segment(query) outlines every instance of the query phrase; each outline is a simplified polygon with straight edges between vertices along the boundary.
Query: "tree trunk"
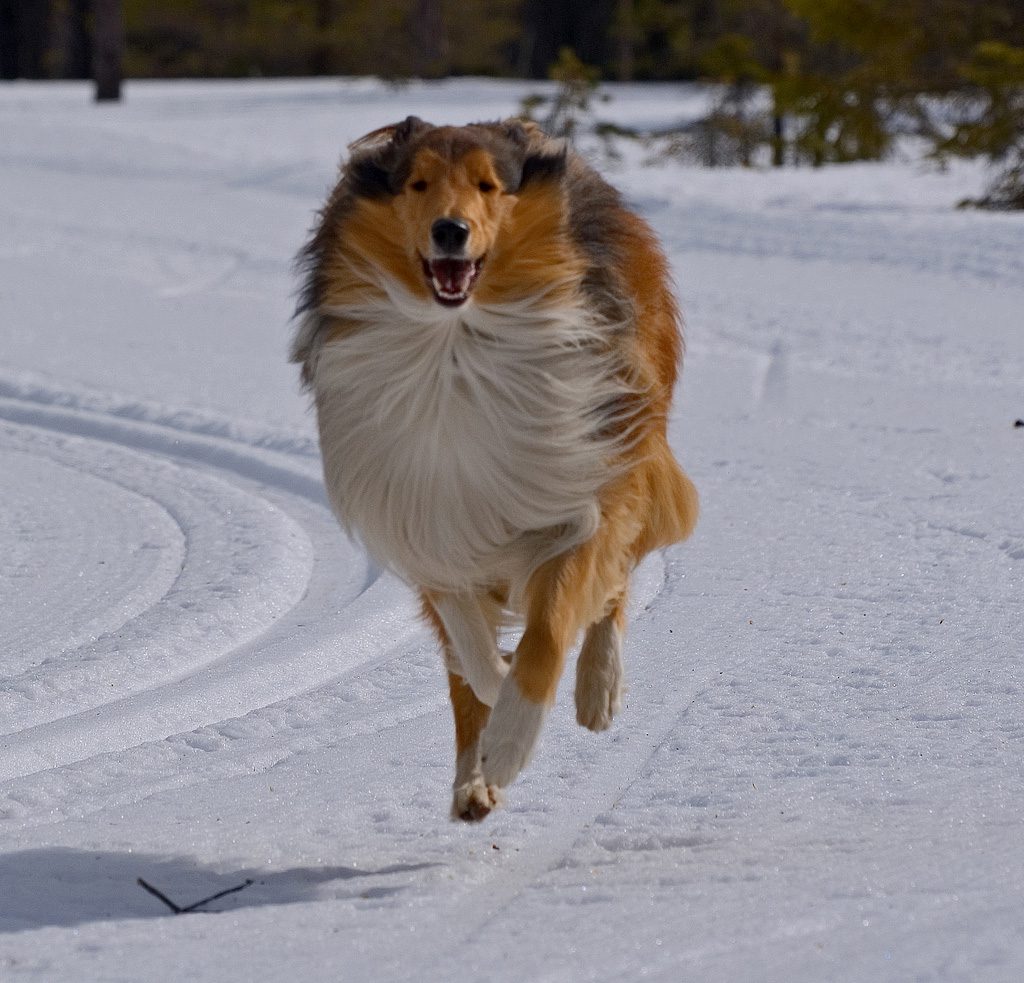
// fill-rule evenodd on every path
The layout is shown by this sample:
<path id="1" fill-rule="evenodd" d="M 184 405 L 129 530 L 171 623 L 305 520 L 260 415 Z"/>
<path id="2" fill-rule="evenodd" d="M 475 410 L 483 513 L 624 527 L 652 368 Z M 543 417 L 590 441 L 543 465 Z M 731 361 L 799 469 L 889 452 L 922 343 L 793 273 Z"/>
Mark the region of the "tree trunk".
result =
<path id="1" fill-rule="evenodd" d="M 124 32 L 122 3 L 118 0 L 93 0 L 93 62 L 97 101 L 118 101 L 121 97 L 123 37 Z"/>
<path id="2" fill-rule="evenodd" d="M 780 167 L 784 166 L 785 160 L 785 136 L 784 117 L 779 113 L 774 113 L 773 118 L 772 161 L 773 167 Z"/>
<path id="3" fill-rule="evenodd" d="M 63 46 L 61 75 L 66 78 L 79 79 L 92 79 L 92 41 L 89 23 L 90 17 L 90 0 L 71 0 L 65 6 L 62 36 Z"/>
<path id="4" fill-rule="evenodd" d="M 0 0 L 0 78 L 7 80 L 18 79 L 18 73 L 17 12 L 15 0 Z"/>
<path id="5" fill-rule="evenodd" d="M 413 55 L 413 68 L 416 75 L 422 78 L 435 78 L 444 75 L 447 67 L 447 38 L 441 0 L 417 0 L 413 8 L 412 34 L 415 40 L 415 51 Z"/>
<path id="6" fill-rule="evenodd" d="M 634 33 L 633 0 L 618 0 L 616 13 L 617 41 L 617 73 L 619 81 L 627 82 L 632 80 L 634 65 Z"/>
<path id="7" fill-rule="evenodd" d="M 333 48 L 332 30 L 334 22 L 334 8 L 333 0 L 316 0 L 315 9 L 316 13 L 317 43 L 313 56 L 312 71 L 314 75 L 320 76 L 329 74 L 333 66 L 332 52 Z"/>

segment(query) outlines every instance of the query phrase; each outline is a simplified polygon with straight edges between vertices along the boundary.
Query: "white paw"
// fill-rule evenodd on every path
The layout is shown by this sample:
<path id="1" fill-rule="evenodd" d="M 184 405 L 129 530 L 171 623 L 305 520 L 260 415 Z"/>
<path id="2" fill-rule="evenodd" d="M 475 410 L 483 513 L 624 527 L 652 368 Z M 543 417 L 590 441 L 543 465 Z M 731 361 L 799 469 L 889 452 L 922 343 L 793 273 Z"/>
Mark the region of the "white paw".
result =
<path id="1" fill-rule="evenodd" d="M 468 822 L 480 822 L 494 809 L 499 807 L 504 803 L 500 788 L 485 785 L 479 777 L 471 781 L 455 787 L 452 808 L 452 819 Z"/>
<path id="2" fill-rule="evenodd" d="M 484 783 L 502 788 L 510 784 L 529 761 L 534 751 L 546 714 L 546 707 L 523 696 L 513 676 L 507 676 L 503 684 L 487 724 L 480 738 L 480 758 Z"/>

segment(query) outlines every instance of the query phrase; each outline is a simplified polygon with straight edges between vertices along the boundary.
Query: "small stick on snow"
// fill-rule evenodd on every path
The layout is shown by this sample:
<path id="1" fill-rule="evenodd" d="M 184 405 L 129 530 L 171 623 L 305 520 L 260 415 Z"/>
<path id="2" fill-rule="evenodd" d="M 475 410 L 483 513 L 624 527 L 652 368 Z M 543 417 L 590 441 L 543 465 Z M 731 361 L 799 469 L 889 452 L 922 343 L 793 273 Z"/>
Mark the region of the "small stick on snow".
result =
<path id="1" fill-rule="evenodd" d="M 182 909 L 156 888 L 141 878 L 137 878 L 137 883 L 145 890 L 156 897 L 171 909 L 173 913 L 180 914 Z"/>
<path id="2" fill-rule="evenodd" d="M 186 907 L 180 907 L 159 890 L 141 878 L 137 878 L 137 882 L 142 888 L 162 901 L 175 915 L 195 912 L 206 905 L 227 895 L 241 891 L 254 883 L 252 879 L 248 879 L 242 884 L 226 889 L 192 904 Z"/>

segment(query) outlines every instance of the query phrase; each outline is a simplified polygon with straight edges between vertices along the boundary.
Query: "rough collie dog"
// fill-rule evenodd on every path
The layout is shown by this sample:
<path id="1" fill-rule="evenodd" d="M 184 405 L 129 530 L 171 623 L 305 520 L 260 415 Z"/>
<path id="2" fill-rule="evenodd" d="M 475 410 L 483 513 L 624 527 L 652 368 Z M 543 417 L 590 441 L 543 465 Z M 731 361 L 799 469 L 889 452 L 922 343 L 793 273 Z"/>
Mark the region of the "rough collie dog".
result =
<path id="1" fill-rule="evenodd" d="M 666 420 L 683 343 L 665 260 L 648 226 L 625 207 L 618 193 L 564 144 L 519 121 L 436 127 L 412 117 L 357 140 L 301 258 L 306 274 L 292 356 L 316 402 L 327 492 L 339 519 L 377 561 L 418 589 L 425 617 L 439 637 L 448 671 L 457 754 L 452 817 L 476 821 L 486 816 L 531 757 L 569 652 L 583 630 L 574 701 L 580 725 L 605 730 L 620 707 L 622 642 L 629 574 L 645 553 L 687 537 L 697 518 L 697 494 L 666 443 Z M 498 631 L 516 620 L 524 630 L 513 654 L 498 650 Z"/>

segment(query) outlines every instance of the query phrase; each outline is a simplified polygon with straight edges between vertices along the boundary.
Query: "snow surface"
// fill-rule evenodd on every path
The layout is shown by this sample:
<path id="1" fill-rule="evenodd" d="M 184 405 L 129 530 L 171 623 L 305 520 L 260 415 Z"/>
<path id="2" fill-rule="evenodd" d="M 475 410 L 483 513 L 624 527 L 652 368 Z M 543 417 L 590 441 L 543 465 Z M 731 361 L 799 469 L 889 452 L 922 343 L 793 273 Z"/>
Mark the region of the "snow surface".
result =
<path id="1" fill-rule="evenodd" d="M 325 507 L 312 420 L 285 355 L 295 282 L 290 267 L 348 140 L 409 113 L 456 123 L 512 113 L 529 85 L 469 80 L 396 88 L 372 81 L 129 84 L 124 106 L 94 106 L 85 85 L 9 84 L 0 89 L 0 975 L 2 980 L 154 980 L 821 981 L 1014 981 L 1024 978 L 1024 511 L 1024 324 L 1024 219 L 953 210 L 986 176 L 970 164 L 941 172 L 914 161 L 778 173 L 644 165 L 632 149 L 609 171 L 665 239 L 687 316 L 689 351 L 671 433 L 704 501 L 696 537 L 641 568 L 626 649 L 630 688 L 620 720 L 603 736 L 575 726 L 568 680 L 531 768 L 510 790 L 508 808 L 475 827 L 447 821 L 453 742 L 441 665 L 405 587 L 376 571 L 341 535 Z M 699 94 L 676 87 L 615 88 L 602 114 L 655 127 L 692 111 Z M 200 913 L 177 916 L 135 882 L 140 876 L 183 905 L 253 880 Z"/>

